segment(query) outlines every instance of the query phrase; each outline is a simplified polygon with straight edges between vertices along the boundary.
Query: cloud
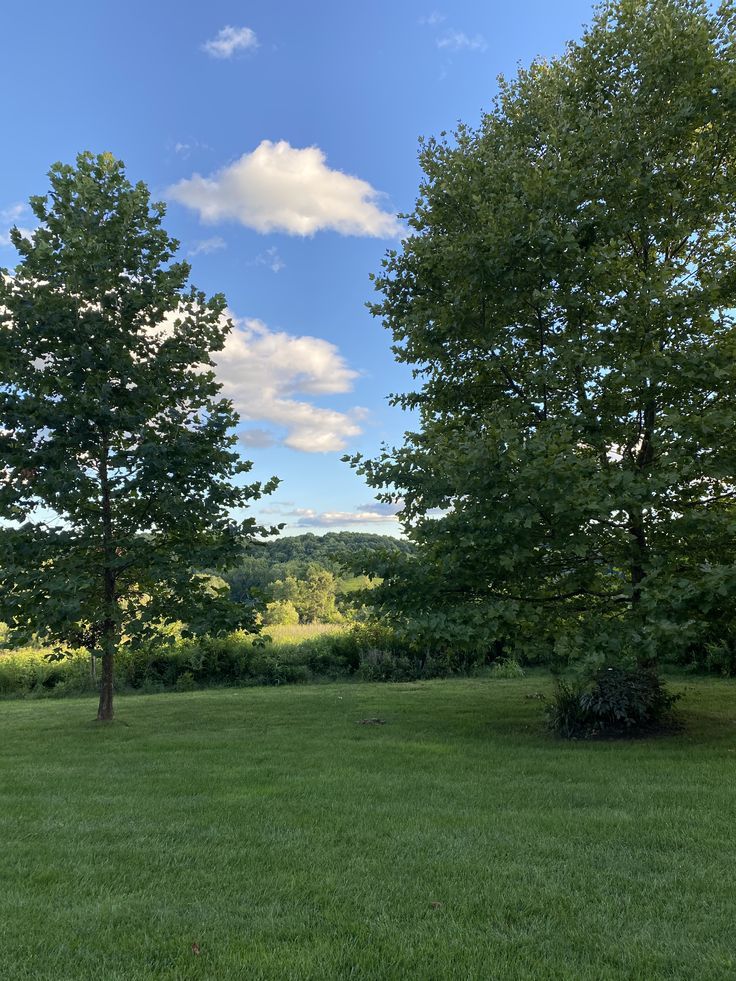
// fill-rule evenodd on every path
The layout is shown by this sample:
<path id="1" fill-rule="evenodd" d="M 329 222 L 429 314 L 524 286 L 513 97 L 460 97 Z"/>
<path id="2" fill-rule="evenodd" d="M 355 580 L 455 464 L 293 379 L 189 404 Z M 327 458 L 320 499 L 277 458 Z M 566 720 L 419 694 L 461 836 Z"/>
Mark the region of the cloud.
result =
<path id="1" fill-rule="evenodd" d="M 223 238 L 216 236 L 200 241 L 189 251 L 188 255 L 191 257 L 201 254 L 209 254 L 226 248 L 226 243 Z"/>
<path id="2" fill-rule="evenodd" d="M 267 249 L 256 257 L 252 264 L 259 265 L 263 265 L 269 268 L 272 272 L 277 273 L 285 268 L 286 264 L 278 253 L 278 248 L 274 246 Z"/>
<path id="3" fill-rule="evenodd" d="M 265 445 L 268 438 L 303 452 L 331 452 L 345 450 L 351 438 L 360 434 L 367 410 L 356 406 L 346 412 L 313 404 L 312 397 L 349 393 L 359 373 L 349 367 L 335 345 L 323 339 L 310 336 L 295 336 L 282 331 L 273 331 L 256 319 L 237 319 L 223 349 L 215 355 L 217 375 L 223 386 L 223 394 L 231 400 L 245 422 L 268 423 L 286 432 L 280 440 L 270 429 L 258 428 L 245 429 L 241 437 L 246 446 Z"/>
<path id="4" fill-rule="evenodd" d="M 273 514 L 282 515 L 286 513 L 294 513 L 289 509 L 293 509 L 296 505 L 294 501 L 282 501 L 280 502 L 272 503 L 267 506 L 263 506 L 259 508 L 260 513 L 269 515 Z"/>
<path id="5" fill-rule="evenodd" d="M 202 46 L 204 51 L 211 56 L 220 59 L 229 59 L 236 51 L 245 50 L 255 50 L 258 46 L 258 40 L 253 30 L 247 27 L 236 28 L 231 26 L 226 26 L 218 32 L 215 38 L 209 40 Z"/>
<path id="6" fill-rule="evenodd" d="M 239 435 L 239 439 L 242 444 L 248 447 L 257 448 L 267 448 L 273 446 L 277 441 L 274 433 L 265 429 L 253 427 L 242 431 Z"/>
<path id="7" fill-rule="evenodd" d="M 173 149 L 175 153 L 185 159 L 189 157 L 193 151 L 213 151 L 212 147 L 206 143 L 196 140 L 189 142 L 185 142 L 179 141 L 174 144 Z"/>
<path id="8" fill-rule="evenodd" d="M 29 210 L 28 205 L 24 202 L 16 202 L 3 209 L 0 209 L 0 222 L 14 222 Z"/>
<path id="9" fill-rule="evenodd" d="M 437 26 L 446 20 L 446 16 L 437 11 L 433 11 L 429 15 L 421 17 L 419 21 L 420 24 L 432 27 L 436 27 Z"/>
<path id="10" fill-rule="evenodd" d="M 388 517 L 395 516 L 403 505 L 402 501 L 394 503 L 386 503 L 373 501 L 357 506 L 357 511 L 364 513 L 370 512 Z"/>
<path id="11" fill-rule="evenodd" d="M 354 511 L 326 511 L 320 512 L 312 508 L 296 507 L 293 501 L 284 501 L 261 509 L 263 514 L 274 514 L 286 519 L 296 519 L 288 523 L 298 527 L 331 527 L 343 525 L 370 524 L 392 524 L 397 520 L 396 515 L 399 505 L 386 505 L 375 502 L 357 506 Z"/>
<path id="12" fill-rule="evenodd" d="M 372 511 L 366 511 L 344 512 L 340 511 L 326 512 L 318 512 L 312 509 L 299 508 L 290 513 L 298 519 L 295 523 L 297 527 L 329 527 L 348 524 L 383 524 L 395 521 L 395 516 L 390 516 Z"/>
<path id="13" fill-rule="evenodd" d="M 438 48 L 453 51 L 475 51 L 484 52 L 487 48 L 487 43 L 485 39 L 482 35 L 478 34 L 472 37 L 461 31 L 450 30 L 435 41 Z"/>
<path id="14" fill-rule="evenodd" d="M 262 233 L 281 231 L 291 235 L 310 236 L 321 230 L 332 230 L 341 234 L 388 238 L 400 236 L 402 229 L 395 215 L 382 209 L 378 203 L 382 195 L 367 182 L 328 167 L 325 154 L 319 147 L 295 148 L 283 140 L 276 143 L 264 139 L 256 149 L 208 177 L 195 174 L 169 188 L 168 195 L 174 200 L 197 211 L 205 223 L 231 220 Z"/>

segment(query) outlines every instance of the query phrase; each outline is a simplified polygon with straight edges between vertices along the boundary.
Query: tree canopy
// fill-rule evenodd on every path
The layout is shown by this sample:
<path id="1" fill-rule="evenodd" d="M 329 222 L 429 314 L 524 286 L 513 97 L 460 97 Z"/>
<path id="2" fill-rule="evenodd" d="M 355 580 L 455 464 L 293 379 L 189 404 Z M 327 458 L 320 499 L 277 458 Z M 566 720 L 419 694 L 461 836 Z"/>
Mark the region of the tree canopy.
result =
<path id="1" fill-rule="evenodd" d="M 424 177 L 402 249 L 389 252 L 374 283 L 381 296 L 372 309 L 393 335 L 396 357 L 415 367 L 416 391 L 394 396 L 393 403 L 418 410 L 419 425 L 397 449 L 385 447 L 378 458 L 351 460 L 384 500 L 403 500 L 402 520 L 420 558 L 386 562 L 374 601 L 408 629 L 470 645 L 556 643 L 557 648 L 635 650 L 642 658 L 697 638 L 736 589 L 736 440 L 736 272 L 736 139 L 735 6 L 727 1 L 714 12 L 704 0 L 613 0 L 601 4 L 589 29 L 556 60 L 536 62 L 507 82 L 477 128 L 461 125 L 453 136 L 422 141 L 420 155 Z"/>
<path id="2" fill-rule="evenodd" d="M 135 644 L 166 623 L 183 620 L 190 632 L 214 632 L 252 624 L 252 611 L 231 601 L 225 584 L 199 574 L 233 564 L 247 540 L 259 531 L 253 518 L 235 519 L 232 512 L 274 488 L 275 482 L 246 484 L 241 478 L 252 466 L 238 457 L 233 430 L 237 417 L 229 400 L 221 398 L 211 355 L 222 348 L 229 328 L 223 295 L 210 298 L 188 285 L 189 265 L 174 260 L 178 244 L 162 227 L 165 206 L 151 203 L 147 186 L 128 182 L 122 164 L 109 154 L 82 153 L 74 166 L 57 164 L 50 170 L 50 194 L 30 199 L 39 226 L 30 240 L 11 232 L 20 261 L 12 273 L 0 272 L 0 518 L 7 519 L 0 531 L 0 619 L 8 622 L 16 636 L 35 634 L 41 641 L 86 648 L 104 659 L 99 718 L 112 718 L 113 655 L 120 640 Z"/>

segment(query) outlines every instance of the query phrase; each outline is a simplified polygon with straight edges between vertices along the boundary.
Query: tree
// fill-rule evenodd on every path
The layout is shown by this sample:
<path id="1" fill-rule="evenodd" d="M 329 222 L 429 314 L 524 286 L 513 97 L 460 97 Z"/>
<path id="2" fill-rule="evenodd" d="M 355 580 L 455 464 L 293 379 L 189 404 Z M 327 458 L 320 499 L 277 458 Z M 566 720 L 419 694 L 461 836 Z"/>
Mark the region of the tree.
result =
<path id="1" fill-rule="evenodd" d="M 417 391 L 392 397 L 394 404 L 418 411 L 419 424 L 400 448 L 351 462 L 386 501 L 403 500 L 403 526 L 419 546 L 418 559 L 388 560 L 377 572 L 386 578 L 373 600 L 408 630 L 483 649 L 495 643 L 573 650 L 634 650 L 643 659 L 697 639 L 699 612 L 736 598 L 736 333 L 733 312 L 736 301 L 736 142 L 735 5 L 729 0 L 713 13 L 705 0 L 611 0 L 601 5 L 584 37 L 551 63 L 538 61 L 506 83 L 477 130 L 461 125 L 452 139 L 429 139 L 420 146 L 424 180 L 403 248 L 388 253 L 375 284 L 382 297 L 372 308 L 393 334 L 396 357 L 414 366 Z"/>
<path id="2" fill-rule="evenodd" d="M 237 560 L 245 541 L 260 531 L 251 517 L 237 522 L 230 513 L 274 488 L 276 482 L 244 484 L 239 478 L 252 467 L 237 455 L 233 430 L 237 417 L 230 402 L 220 397 L 211 354 L 222 348 L 230 328 L 221 294 L 208 299 L 188 284 L 189 265 L 172 261 L 179 244 L 163 230 L 164 205 L 152 204 L 145 184 L 130 185 L 121 163 L 108 154 L 82 153 L 75 167 L 55 164 L 50 171 L 51 194 L 30 199 L 40 225 L 28 241 L 15 229 L 10 236 L 21 258 L 13 273 L 0 273 L 0 463 L 0 517 L 7 519 L 0 531 L 0 618 L 9 622 L 17 638 L 34 634 L 44 642 L 82 647 L 103 659 L 98 719 L 112 719 L 114 654 L 120 642 L 138 643 L 162 625 L 182 620 L 190 633 L 213 632 L 252 624 L 253 612 L 230 601 L 225 583 L 197 571 L 214 571 Z"/>
<path id="3" fill-rule="evenodd" d="M 293 576 L 289 576 L 272 584 L 270 591 L 275 601 L 288 603 L 297 610 L 300 623 L 331 623 L 341 621 L 342 615 L 336 606 L 336 596 L 337 584 L 333 573 L 314 564 L 308 567 L 306 579 L 298 579 Z"/>
<path id="4" fill-rule="evenodd" d="M 272 602 L 267 603 L 266 608 L 263 614 L 263 623 L 265 626 L 284 625 L 290 626 L 299 624 L 299 614 L 293 603 L 287 600 L 277 600 Z"/>

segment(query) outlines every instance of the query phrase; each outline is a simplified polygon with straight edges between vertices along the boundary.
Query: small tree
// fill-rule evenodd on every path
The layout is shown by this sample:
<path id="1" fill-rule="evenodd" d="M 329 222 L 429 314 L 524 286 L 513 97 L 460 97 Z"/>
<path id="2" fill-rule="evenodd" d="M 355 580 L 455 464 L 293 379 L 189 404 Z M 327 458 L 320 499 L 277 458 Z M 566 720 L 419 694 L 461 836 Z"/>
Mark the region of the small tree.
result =
<path id="1" fill-rule="evenodd" d="M 342 615 L 336 605 L 337 581 L 331 572 L 315 564 L 308 566 L 306 579 L 298 579 L 293 576 L 288 576 L 283 580 L 278 580 L 271 585 L 270 590 L 274 600 L 287 602 L 295 607 L 301 623 L 332 623 L 342 621 Z"/>
<path id="2" fill-rule="evenodd" d="M 265 626 L 286 625 L 290 626 L 299 624 L 299 614 L 293 603 L 287 600 L 277 600 L 267 603 L 263 616 L 263 623 Z"/>
<path id="3" fill-rule="evenodd" d="M 383 297 L 373 308 L 392 332 L 398 359 L 414 365 L 419 390 L 393 400 L 419 412 L 419 426 L 399 449 L 353 463 L 386 500 L 401 499 L 406 532 L 420 545 L 419 559 L 388 562 L 374 570 L 387 578 L 372 599 L 410 631 L 487 650 L 495 642 L 635 649 L 642 659 L 690 639 L 698 610 L 736 598 L 736 332 L 733 313 L 736 302 L 736 6 L 728 0 L 715 13 L 704 0 L 617 0 L 600 5 L 592 27 L 556 61 L 536 63 L 506 84 L 477 131 L 462 125 L 452 141 L 430 139 L 421 148 L 424 182 L 401 252 L 390 252 L 375 285 Z"/>
<path id="4" fill-rule="evenodd" d="M 103 659 L 98 719 L 112 719 L 114 656 L 120 642 L 138 643 L 162 625 L 182 620 L 191 633 L 252 626 L 253 612 L 231 602 L 224 582 L 199 574 L 236 562 L 246 539 L 261 531 L 252 517 L 238 522 L 230 514 L 276 486 L 235 482 L 252 467 L 238 458 L 233 430 L 237 417 L 230 402 L 220 397 L 210 354 L 222 348 L 230 326 L 221 294 L 209 299 L 188 285 L 189 265 L 172 261 L 179 244 L 162 229 L 163 204 L 152 204 L 145 184 L 130 185 L 122 164 L 109 154 L 82 153 L 73 167 L 55 164 L 50 171 L 51 194 L 30 199 L 40 225 L 29 241 L 15 229 L 10 236 L 22 259 L 12 274 L 0 272 L 0 516 L 7 521 L 0 531 L 0 618 L 7 621 L 17 639 L 34 635 L 44 642 L 82 647 Z"/>

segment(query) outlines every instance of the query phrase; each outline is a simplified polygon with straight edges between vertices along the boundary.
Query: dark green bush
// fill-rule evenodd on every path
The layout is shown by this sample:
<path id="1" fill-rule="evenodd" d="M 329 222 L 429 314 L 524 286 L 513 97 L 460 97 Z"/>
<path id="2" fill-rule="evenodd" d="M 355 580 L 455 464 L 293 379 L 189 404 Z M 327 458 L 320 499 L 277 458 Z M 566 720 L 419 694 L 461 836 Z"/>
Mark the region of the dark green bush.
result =
<path id="1" fill-rule="evenodd" d="M 632 735 L 652 730 L 671 719 L 673 708 L 680 695 L 669 693 L 655 671 L 639 666 L 625 666 L 617 665 L 600 668 L 586 681 L 568 683 L 563 680 L 558 681 L 554 695 L 547 704 L 547 722 L 552 731 L 566 738 L 588 738 L 598 736 Z"/>
<path id="2" fill-rule="evenodd" d="M 723 635 L 717 639 L 694 644 L 687 649 L 679 661 L 693 670 L 701 671 L 726 677 L 736 677 L 736 636 L 734 631 L 724 631 Z"/>

